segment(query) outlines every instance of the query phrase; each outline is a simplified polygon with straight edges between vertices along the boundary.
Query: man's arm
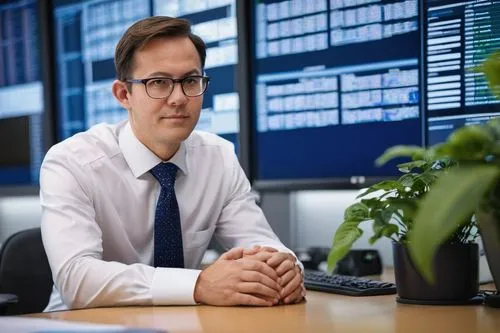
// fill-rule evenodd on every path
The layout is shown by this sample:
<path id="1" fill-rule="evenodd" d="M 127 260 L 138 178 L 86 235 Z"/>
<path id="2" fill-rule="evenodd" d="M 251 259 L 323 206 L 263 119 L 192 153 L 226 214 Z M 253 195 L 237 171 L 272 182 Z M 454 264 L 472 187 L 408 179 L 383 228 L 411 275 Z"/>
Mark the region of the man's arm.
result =
<path id="1" fill-rule="evenodd" d="M 283 252 L 294 253 L 283 245 L 271 228 L 264 215 L 261 209 L 256 203 L 256 196 L 251 190 L 251 186 L 238 161 L 236 156 L 233 154 L 228 162 L 226 175 L 229 189 L 227 190 L 225 203 L 219 216 L 215 233 L 215 237 L 222 247 L 228 249 L 236 247 L 250 248 L 255 245 L 272 247 Z"/>
<path id="2" fill-rule="evenodd" d="M 264 249 L 275 249 L 276 253 L 269 255 L 252 256 L 248 253 L 244 253 L 247 259 L 258 260 L 273 268 L 278 273 L 280 288 L 280 300 L 286 303 L 293 303 L 301 300 L 305 293 L 302 274 L 303 266 L 296 258 L 293 252 L 284 246 L 272 230 L 260 208 L 256 203 L 255 196 L 250 190 L 250 185 L 235 156 L 233 157 L 231 171 L 227 173 L 230 183 L 230 191 L 218 221 L 215 235 L 220 244 L 226 248 L 242 247 L 247 249 L 253 246 L 260 246 Z"/>
<path id="3" fill-rule="evenodd" d="M 42 221 L 41 226 L 44 245 L 51 268 L 54 282 L 66 305 L 71 308 L 106 306 L 166 304 L 194 304 L 193 291 L 200 271 L 184 269 L 156 268 L 143 264 L 128 265 L 117 262 L 107 262 L 102 260 L 102 231 L 96 220 L 90 181 L 83 168 L 75 161 L 68 157 L 66 153 L 54 149 L 47 154 L 42 167 L 40 181 L 41 189 Z"/>

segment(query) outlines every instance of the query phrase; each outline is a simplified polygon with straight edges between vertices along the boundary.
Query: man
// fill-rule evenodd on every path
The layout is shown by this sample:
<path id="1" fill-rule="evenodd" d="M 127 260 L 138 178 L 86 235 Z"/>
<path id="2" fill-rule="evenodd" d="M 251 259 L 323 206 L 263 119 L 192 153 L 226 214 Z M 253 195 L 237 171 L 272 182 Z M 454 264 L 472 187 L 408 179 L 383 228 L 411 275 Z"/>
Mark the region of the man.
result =
<path id="1" fill-rule="evenodd" d="M 137 22 L 128 29 L 117 45 L 115 56 L 117 79 L 112 86 L 113 95 L 128 112 L 128 120 L 113 126 L 101 124 L 53 146 L 45 157 L 41 170 L 42 237 L 54 278 L 54 289 L 46 311 L 101 306 L 189 304 L 270 306 L 275 304 L 300 302 L 305 293 L 301 271 L 290 251 L 283 246 L 272 231 L 250 191 L 250 186 L 239 164 L 231 144 L 215 135 L 193 130 L 199 118 L 203 96 L 209 80 L 203 73 L 206 52 L 203 40 L 191 33 L 188 21 L 166 17 L 151 17 Z M 224 248 L 233 248 L 203 271 L 197 269 L 213 234 Z"/>

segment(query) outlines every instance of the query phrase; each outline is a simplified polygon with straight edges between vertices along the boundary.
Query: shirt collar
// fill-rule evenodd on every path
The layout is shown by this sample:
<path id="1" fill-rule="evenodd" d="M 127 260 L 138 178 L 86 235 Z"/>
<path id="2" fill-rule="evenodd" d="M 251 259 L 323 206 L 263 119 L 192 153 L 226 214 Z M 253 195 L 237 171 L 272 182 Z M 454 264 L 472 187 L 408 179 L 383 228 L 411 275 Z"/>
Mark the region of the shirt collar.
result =
<path id="1" fill-rule="evenodd" d="M 127 121 L 126 125 L 122 129 L 119 134 L 119 145 L 125 159 L 135 177 L 138 178 L 150 170 L 162 161 L 159 157 L 154 154 L 153 152 L 137 139 L 131 128 L 130 122 Z M 186 155 L 187 151 L 184 142 L 182 142 L 177 152 L 173 155 L 171 159 L 164 162 L 170 162 L 174 164 L 186 175 L 188 174 L 188 170 L 186 160 Z"/>

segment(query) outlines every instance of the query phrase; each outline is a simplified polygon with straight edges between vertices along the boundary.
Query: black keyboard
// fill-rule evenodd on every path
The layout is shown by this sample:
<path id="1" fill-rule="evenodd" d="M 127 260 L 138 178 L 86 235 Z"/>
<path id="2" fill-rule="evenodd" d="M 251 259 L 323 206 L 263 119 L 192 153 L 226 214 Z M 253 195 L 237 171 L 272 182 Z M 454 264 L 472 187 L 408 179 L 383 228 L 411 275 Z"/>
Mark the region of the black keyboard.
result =
<path id="1" fill-rule="evenodd" d="M 325 272 L 306 270 L 304 274 L 304 282 L 306 289 L 312 290 L 352 296 L 369 296 L 395 294 L 396 292 L 396 285 L 393 283 L 378 281 L 365 278 L 333 274 L 333 276 Z"/>

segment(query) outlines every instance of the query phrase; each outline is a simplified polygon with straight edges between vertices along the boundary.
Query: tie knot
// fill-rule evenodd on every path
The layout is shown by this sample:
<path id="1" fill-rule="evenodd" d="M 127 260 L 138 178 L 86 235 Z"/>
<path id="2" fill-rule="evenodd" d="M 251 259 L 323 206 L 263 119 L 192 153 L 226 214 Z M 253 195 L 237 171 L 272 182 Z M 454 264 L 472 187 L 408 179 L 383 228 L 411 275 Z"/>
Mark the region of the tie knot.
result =
<path id="1" fill-rule="evenodd" d="M 152 174 L 158 181 L 162 187 L 170 188 L 174 187 L 176 177 L 176 173 L 178 168 L 175 164 L 171 163 L 164 163 L 160 163 L 150 170 Z"/>

